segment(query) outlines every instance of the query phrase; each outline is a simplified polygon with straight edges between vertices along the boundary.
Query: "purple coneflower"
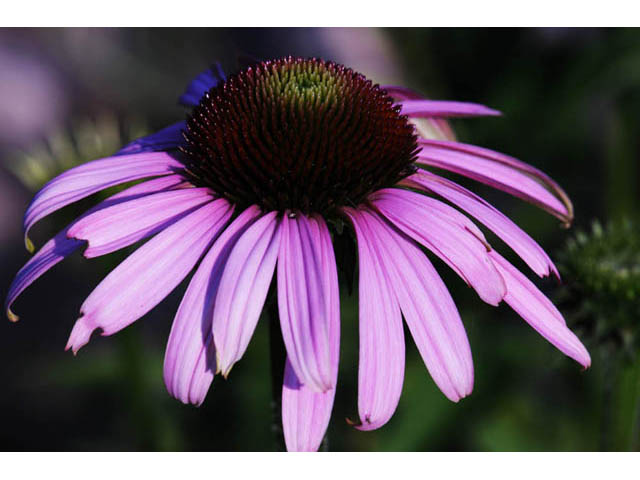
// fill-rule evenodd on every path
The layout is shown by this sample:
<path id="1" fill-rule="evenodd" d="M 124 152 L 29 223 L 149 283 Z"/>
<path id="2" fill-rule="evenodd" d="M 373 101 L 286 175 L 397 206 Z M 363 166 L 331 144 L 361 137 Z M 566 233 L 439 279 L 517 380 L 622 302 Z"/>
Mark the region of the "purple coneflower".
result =
<path id="1" fill-rule="evenodd" d="M 73 168 L 48 182 L 29 205 L 24 220 L 26 245 L 34 250 L 27 233 L 36 222 L 58 209 L 108 187 L 154 176 L 102 201 L 47 242 L 17 274 L 5 304 L 10 319 L 17 320 L 10 308 L 17 296 L 35 279 L 80 247 L 87 258 L 103 255 L 152 237 L 109 273 L 84 302 L 66 347 L 76 353 L 97 329 L 108 336 L 136 321 L 162 300 L 197 266 L 174 319 L 165 355 L 164 377 L 169 393 L 185 403 L 202 404 L 216 372 L 226 376 L 246 350 L 261 313 L 275 270 L 280 324 L 287 355 L 282 396 L 283 429 L 288 450 L 317 450 L 330 419 L 337 379 L 340 335 L 338 274 L 331 237 L 345 223 L 353 228 L 357 241 L 359 273 L 359 332 L 358 429 L 369 430 L 385 425 L 396 408 L 402 388 L 405 358 L 403 318 L 436 385 L 454 403 L 472 391 L 474 374 L 470 347 L 461 318 L 448 290 L 421 247 L 441 258 L 491 306 L 505 301 L 549 342 L 587 368 L 591 357 L 551 302 L 519 271 L 491 247 L 481 231 L 462 210 L 496 233 L 539 277 L 558 273 L 550 258 L 532 238 L 477 194 L 433 172 L 442 169 L 477 180 L 536 204 L 567 223 L 572 219 L 572 205 L 563 190 L 542 172 L 507 155 L 454 141 L 443 118 L 500 114 L 478 104 L 428 100 L 402 87 L 374 85 L 362 75 L 335 63 L 312 59 L 287 58 L 259 63 L 227 78 L 217 66 L 195 78 L 180 100 L 193 108 L 187 119 L 128 145 L 115 155 Z M 439 133 L 440 140 L 415 134 L 418 121 Z"/>

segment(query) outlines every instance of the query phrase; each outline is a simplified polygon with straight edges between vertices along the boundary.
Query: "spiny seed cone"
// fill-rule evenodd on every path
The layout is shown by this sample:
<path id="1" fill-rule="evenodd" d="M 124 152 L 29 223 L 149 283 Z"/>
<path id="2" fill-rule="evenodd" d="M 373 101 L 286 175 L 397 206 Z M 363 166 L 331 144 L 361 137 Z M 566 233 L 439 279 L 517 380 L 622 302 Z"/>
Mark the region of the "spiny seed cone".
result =
<path id="1" fill-rule="evenodd" d="M 392 185 L 412 172 L 417 146 L 414 128 L 400 112 L 387 93 L 362 75 L 336 63 L 313 59 L 290 58 L 261 62 L 232 76 L 225 82 L 207 92 L 187 119 L 185 156 L 186 170 L 195 184 L 209 187 L 217 193 L 242 206 L 256 204 L 266 210 L 315 212 L 331 216 L 339 206 L 354 206 L 362 203 L 370 192 Z"/>

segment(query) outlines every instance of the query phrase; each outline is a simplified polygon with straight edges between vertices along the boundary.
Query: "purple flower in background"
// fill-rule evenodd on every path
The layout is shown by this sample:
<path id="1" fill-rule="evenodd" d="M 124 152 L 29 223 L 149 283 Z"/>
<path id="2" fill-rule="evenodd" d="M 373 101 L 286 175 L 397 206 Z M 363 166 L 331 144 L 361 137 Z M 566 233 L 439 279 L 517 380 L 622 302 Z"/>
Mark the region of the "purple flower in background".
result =
<path id="1" fill-rule="evenodd" d="M 275 272 L 280 323 L 287 355 L 282 396 L 283 429 L 288 450 L 316 450 L 324 436 L 332 410 L 338 374 L 340 324 L 338 274 L 332 239 L 345 223 L 356 233 L 359 271 L 359 332 L 358 429 L 369 430 L 385 425 L 397 406 L 403 384 L 405 357 L 403 316 L 432 378 L 445 395 L 455 403 L 473 390 L 473 360 L 464 327 L 448 290 L 421 247 L 445 261 L 485 302 L 496 306 L 503 300 L 548 341 L 587 368 L 591 357 L 549 300 L 519 271 L 493 249 L 469 215 L 505 241 L 538 276 L 559 275 L 548 255 L 531 237 L 478 195 L 433 172 L 441 169 L 477 180 L 536 204 L 567 223 L 572 219 L 572 204 L 559 186 L 542 172 L 507 155 L 454 141 L 444 118 L 500 114 L 479 104 L 428 100 L 402 87 L 375 85 L 356 72 L 328 61 L 288 58 L 256 64 L 227 79 L 218 66 L 201 74 L 188 87 L 180 102 L 193 108 L 187 119 L 128 145 L 115 155 L 73 168 L 47 183 L 28 207 L 24 221 L 26 244 L 33 249 L 27 233 L 38 220 L 67 205 L 113 185 L 145 179 L 96 205 L 46 243 L 17 274 L 5 304 L 10 319 L 17 320 L 10 307 L 27 285 L 80 247 L 87 258 L 104 255 L 152 236 L 107 276 L 84 302 L 66 348 L 77 352 L 97 329 L 110 336 L 145 315 L 196 268 L 174 320 L 165 355 L 164 378 L 169 392 L 184 403 L 202 404 L 216 372 L 226 377 L 249 345 Z M 425 122 L 444 141 L 417 135 L 413 122 Z"/>

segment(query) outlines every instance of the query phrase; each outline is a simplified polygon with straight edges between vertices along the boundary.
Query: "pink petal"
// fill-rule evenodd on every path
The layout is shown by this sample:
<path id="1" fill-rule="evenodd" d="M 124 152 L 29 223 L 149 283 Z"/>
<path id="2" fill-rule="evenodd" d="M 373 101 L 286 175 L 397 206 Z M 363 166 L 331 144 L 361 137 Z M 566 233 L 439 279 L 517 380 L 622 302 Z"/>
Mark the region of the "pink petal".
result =
<path id="1" fill-rule="evenodd" d="M 489 253 L 506 281 L 508 291 L 505 300 L 517 313 L 541 335 L 566 355 L 575 360 L 586 368 L 590 367 L 591 361 L 589 354 L 580 341 L 566 325 L 562 316 L 555 306 L 537 288 L 533 283 L 501 256 L 496 251 Z"/>
<path id="2" fill-rule="evenodd" d="M 384 253 L 378 250 L 375 240 L 367 229 L 366 222 L 354 213 L 353 223 L 357 237 L 359 265 L 359 340 L 358 406 L 361 430 L 370 430 L 381 427 L 391 418 L 398 404 L 404 379 L 405 349 L 402 316 L 395 296 L 389 284 L 389 280 L 381 259 Z"/>
<path id="3" fill-rule="evenodd" d="M 400 114 L 412 117 L 463 117 L 486 116 L 500 116 L 501 112 L 479 104 L 462 102 L 450 101 L 424 100 L 405 100 L 400 103 L 401 109 Z"/>
<path id="4" fill-rule="evenodd" d="M 278 228 L 277 212 L 269 212 L 251 225 L 243 234 L 233 248 L 224 269 L 216 297 L 213 314 L 212 331 L 217 354 L 217 363 L 219 371 L 226 377 L 234 364 L 240 359 L 245 352 L 262 310 L 274 272 L 280 240 L 280 232 Z"/>
<path id="5" fill-rule="evenodd" d="M 181 302 L 172 326 L 165 355 L 164 368 L 164 380 L 170 394 L 184 403 L 202 404 L 216 371 L 215 349 L 211 330 L 214 302 L 224 267 L 231 251 L 238 239 L 246 229 L 259 215 L 260 211 L 256 205 L 245 210 L 229 225 L 215 242 L 202 261 L 191 281 Z"/>
<path id="6" fill-rule="evenodd" d="M 98 328 L 102 329 L 104 335 L 110 335 L 124 328 L 141 317 L 154 307 L 174 289 L 193 268 L 203 253 L 210 245 L 231 216 L 233 209 L 226 200 L 220 199 L 208 204 L 174 223 L 149 241 L 129 256 L 100 283 L 83 303 L 80 317 L 73 328 L 67 347 L 76 352 L 89 341 L 92 332 Z"/>
<path id="7" fill-rule="evenodd" d="M 73 253 L 77 249 L 86 244 L 86 242 L 67 238 L 68 231 L 74 224 L 73 222 L 50 240 L 30 259 L 17 274 L 9 290 L 5 305 L 6 312 L 10 320 L 17 321 L 19 317 L 11 311 L 11 306 L 20 294 L 37 279 L 62 260 Z M 96 211 L 155 192 L 176 187 L 183 182 L 182 177 L 175 175 L 170 175 L 138 184 L 108 198 L 81 216 L 77 221 Z"/>
<path id="8" fill-rule="evenodd" d="M 165 175 L 183 168 L 182 164 L 164 152 L 140 153 L 139 154 L 108 157 L 83 164 L 67 171 L 48 182 L 36 195 L 27 209 L 24 218 L 25 242 L 29 250 L 33 251 L 33 245 L 28 237 L 29 230 L 34 223 L 55 211 L 65 206 L 111 186 L 147 177 Z"/>
<path id="9" fill-rule="evenodd" d="M 418 162 L 457 173 L 468 177 L 509 193 L 532 203 L 561 219 L 566 223 L 571 223 L 573 216 L 573 207 L 566 193 L 552 180 L 542 172 L 533 167 L 508 156 L 482 148 L 460 143 L 435 140 L 421 140 L 420 144 L 422 148 L 418 154 Z"/>
<path id="10" fill-rule="evenodd" d="M 526 233 L 507 217 L 479 196 L 459 185 L 449 180 L 424 171 L 410 177 L 406 180 L 441 196 L 480 220 L 506 243 L 540 276 L 546 276 L 553 272 L 559 279 L 559 274 L 555 266 L 544 250 Z"/>
<path id="11" fill-rule="evenodd" d="M 302 385 L 288 359 L 286 365 L 283 385 L 282 404 L 283 432 L 288 451 L 314 451 L 319 448 L 327 428 L 331 415 L 335 394 L 335 386 L 337 381 L 339 357 L 340 327 L 339 290 L 335 259 L 331 242 L 329 235 L 322 235 L 320 239 L 323 270 L 326 274 L 323 280 L 329 284 L 327 302 L 329 306 L 329 343 L 331 362 L 331 381 L 334 387 L 323 393 L 313 391 L 308 385 Z"/>
<path id="12" fill-rule="evenodd" d="M 454 132 L 447 121 L 443 118 L 438 118 L 428 117 L 426 118 L 414 118 L 413 121 L 417 128 L 418 133 L 425 138 L 436 138 L 454 141 L 456 140 Z M 426 97 L 405 87 L 388 85 L 382 85 L 381 89 L 385 90 L 392 97 L 399 100 L 424 100 Z"/>
<path id="13" fill-rule="evenodd" d="M 473 366 L 471 352 L 465 330 L 454 303 L 441 279 L 427 258 L 418 247 L 389 226 L 376 214 L 368 210 L 357 210 L 345 207 L 345 212 L 351 219 L 376 246 L 381 261 L 404 317 L 426 365 L 436 384 L 449 399 L 455 402 L 469 394 L 473 387 Z"/>
<path id="14" fill-rule="evenodd" d="M 299 380 L 313 390 L 323 392 L 333 387 L 331 380 L 329 336 L 330 315 L 333 309 L 329 303 L 331 282 L 337 279 L 330 277 L 333 268 L 321 261 L 327 254 L 324 250 L 327 244 L 331 246 L 328 229 L 321 216 L 298 215 L 292 218 L 285 214 L 280 227 L 281 232 L 281 240 L 278 258 L 278 301 L 281 329 L 289 360 Z"/>
<path id="15" fill-rule="evenodd" d="M 415 91 L 403 86 L 389 85 L 380 85 L 380 88 L 388 93 L 392 97 L 401 100 L 423 100 L 427 99 L 425 96 Z"/>
<path id="16" fill-rule="evenodd" d="M 143 238 L 162 230 L 179 218 L 212 199 L 212 193 L 207 188 L 188 188 L 188 189 L 160 192 L 103 209 L 85 217 L 74 224 L 67 233 L 68 237 L 88 241 L 88 247 L 84 253 L 85 257 L 90 258 L 106 254 L 128 246 Z"/>
<path id="17" fill-rule="evenodd" d="M 453 208 L 436 199 L 413 192 L 397 189 L 383 189 L 371 195 L 370 199 L 373 205 L 396 226 L 406 234 L 429 249 L 441 258 L 473 288 L 484 301 L 492 305 L 498 305 L 506 293 L 504 282 L 487 254 L 488 246 L 482 234 L 469 219 Z"/>

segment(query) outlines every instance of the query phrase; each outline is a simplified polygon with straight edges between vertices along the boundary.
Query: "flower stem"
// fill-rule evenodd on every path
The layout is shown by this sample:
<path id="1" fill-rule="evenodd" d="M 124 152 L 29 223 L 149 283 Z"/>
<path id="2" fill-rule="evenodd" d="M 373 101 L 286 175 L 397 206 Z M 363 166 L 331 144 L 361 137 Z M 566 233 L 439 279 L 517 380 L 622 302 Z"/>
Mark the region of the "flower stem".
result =
<path id="1" fill-rule="evenodd" d="M 272 424 L 271 428 L 274 436 L 274 451 L 287 451 L 282 425 L 282 390 L 286 358 L 286 349 L 282 337 L 279 320 L 279 315 L 277 303 L 277 297 L 275 293 L 275 285 L 272 284 L 265 305 L 265 311 L 269 325 L 270 360 L 271 366 L 271 375 L 272 397 L 271 405 L 272 411 Z M 329 451 L 329 444 L 328 433 L 326 433 L 319 448 L 320 451 Z"/>
<path id="2" fill-rule="evenodd" d="M 631 437 L 629 447 L 629 451 L 640 451 L 640 359 L 636 358 L 635 360 L 633 380 L 633 393 L 635 397 L 633 403 L 634 407 L 633 412 Z"/>
<path id="3" fill-rule="evenodd" d="M 601 362 L 604 368 L 602 390 L 603 394 L 602 403 L 603 413 L 600 434 L 600 451 L 633 451 L 638 450 L 640 423 L 640 359 L 630 359 L 616 352 L 610 348 L 602 357 Z"/>
<path id="4" fill-rule="evenodd" d="M 286 357 L 286 352 L 280 329 L 279 318 L 275 288 L 272 288 L 266 303 L 266 312 L 269 323 L 269 333 L 270 351 L 272 398 L 271 404 L 272 412 L 272 430 L 274 437 L 274 450 L 279 451 L 285 451 L 286 448 L 282 426 L 282 388 L 284 377 L 284 372 Z"/>
<path id="5" fill-rule="evenodd" d="M 601 419 L 600 432 L 600 440 L 599 451 L 612 451 L 612 445 L 613 417 L 613 394 L 616 381 L 615 370 L 613 367 L 613 361 L 607 355 L 602 358 L 603 369 L 604 368 L 602 395 L 603 401 L 603 414 Z"/>

